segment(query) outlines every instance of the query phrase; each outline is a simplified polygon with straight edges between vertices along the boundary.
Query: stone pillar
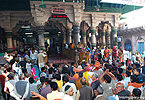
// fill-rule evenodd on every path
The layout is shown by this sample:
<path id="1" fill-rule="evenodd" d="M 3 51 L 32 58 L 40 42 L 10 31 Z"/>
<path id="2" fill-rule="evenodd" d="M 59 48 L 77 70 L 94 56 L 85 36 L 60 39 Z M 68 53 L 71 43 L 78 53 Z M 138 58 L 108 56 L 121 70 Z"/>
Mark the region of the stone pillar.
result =
<path id="1" fill-rule="evenodd" d="M 67 38 L 67 42 L 68 44 L 72 43 L 72 30 L 68 30 Z"/>
<path id="2" fill-rule="evenodd" d="M 15 34 L 13 37 L 13 45 L 16 49 L 17 47 L 17 36 Z"/>
<path id="3" fill-rule="evenodd" d="M 96 35 L 95 37 L 96 33 L 96 31 L 93 27 L 91 30 L 91 43 L 92 47 L 95 47 L 96 45 Z"/>
<path id="4" fill-rule="evenodd" d="M 87 44 L 86 36 L 86 32 L 83 32 L 82 37 L 82 42 L 85 47 Z"/>
<path id="5" fill-rule="evenodd" d="M 104 47 L 106 45 L 105 41 L 106 41 L 105 37 L 106 33 L 105 31 L 102 31 L 102 43 Z"/>
<path id="6" fill-rule="evenodd" d="M 107 45 L 110 49 L 111 47 L 111 30 L 108 29 L 107 32 Z"/>
<path id="7" fill-rule="evenodd" d="M 113 27 L 113 31 L 112 29 L 113 35 L 113 46 L 118 46 L 117 39 L 117 27 Z"/>
<path id="8" fill-rule="evenodd" d="M 45 48 L 44 41 L 44 27 L 42 26 L 38 26 L 37 28 L 38 38 L 39 44 L 39 48 L 43 49 L 42 48 L 44 49 Z"/>
<path id="9" fill-rule="evenodd" d="M 12 36 L 12 32 L 6 32 L 7 36 L 7 50 L 10 51 L 13 49 L 13 45 Z"/>
<path id="10" fill-rule="evenodd" d="M 73 33 L 74 39 L 74 41 L 77 46 L 78 42 L 80 42 L 80 28 L 78 24 L 74 24 L 73 27 L 73 31 L 74 35 Z"/>

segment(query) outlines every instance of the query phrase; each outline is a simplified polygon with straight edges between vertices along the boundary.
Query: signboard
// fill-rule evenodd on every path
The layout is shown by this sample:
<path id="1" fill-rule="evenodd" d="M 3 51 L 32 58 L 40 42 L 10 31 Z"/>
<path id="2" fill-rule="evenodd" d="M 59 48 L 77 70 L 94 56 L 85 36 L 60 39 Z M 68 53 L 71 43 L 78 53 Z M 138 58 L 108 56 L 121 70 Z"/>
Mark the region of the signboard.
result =
<path id="1" fill-rule="evenodd" d="M 53 8 L 52 9 L 52 13 L 57 14 L 65 14 L 65 9 L 60 7 L 55 7 Z"/>
<path id="2" fill-rule="evenodd" d="M 133 5 L 140 6 L 144 6 L 145 2 L 145 0 L 101 0 L 101 2 L 108 3 L 113 3 L 120 4 Z"/>

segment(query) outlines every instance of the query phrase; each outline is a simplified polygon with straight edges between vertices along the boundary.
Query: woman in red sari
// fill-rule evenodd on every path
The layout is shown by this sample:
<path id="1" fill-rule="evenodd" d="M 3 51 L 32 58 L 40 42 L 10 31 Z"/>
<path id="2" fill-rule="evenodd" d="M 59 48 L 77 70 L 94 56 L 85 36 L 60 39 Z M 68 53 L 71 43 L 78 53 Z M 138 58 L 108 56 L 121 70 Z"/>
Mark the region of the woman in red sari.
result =
<path id="1" fill-rule="evenodd" d="M 112 55 L 112 59 L 115 59 L 116 61 L 117 55 L 117 50 L 115 46 L 113 46 Z"/>

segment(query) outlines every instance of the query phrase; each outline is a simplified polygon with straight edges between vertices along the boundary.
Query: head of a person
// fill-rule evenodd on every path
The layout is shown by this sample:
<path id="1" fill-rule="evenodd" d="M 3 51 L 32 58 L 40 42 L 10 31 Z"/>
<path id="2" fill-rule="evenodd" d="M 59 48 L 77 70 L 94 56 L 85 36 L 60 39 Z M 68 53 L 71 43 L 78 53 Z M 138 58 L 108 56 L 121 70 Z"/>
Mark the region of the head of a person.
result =
<path id="1" fill-rule="evenodd" d="M 141 90 L 138 88 L 134 88 L 132 92 L 132 96 L 135 97 L 140 98 L 141 94 Z"/>
<path id="2" fill-rule="evenodd" d="M 137 69 L 133 69 L 135 70 L 133 71 L 135 75 L 139 75 L 141 71 L 138 67 Z"/>
<path id="3" fill-rule="evenodd" d="M 121 65 L 124 66 L 124 62 L 121 62 Z"/>
<path id="4" fill-rule="evenodd" d="M 82 85 L 86 85 L 86 79 L 84 78 L 83 77 L 80 81 L 80 82 Z"/>
<path id="5" fill-rule="evenodd" d="M 138 78 L 134 75 L 131 75 L 130 79 L 132 83 L 134 82 L 138 82 Z"/>
<path id="6" fill-rule="evenodd" d="M 73 96 L 74 92 L 73 93 L 73 89 L 70 85 L 66 85 L 65 89 L 64 90 L 65 94 L 70 95 L 68 96 Z"/>
<path id="7" fill-rule="evenodd" d="M 42 67 L 41 70 L 42 72 L 46 72 L 46 67 Z"/>
<path id="8" fill-rule="evenodd" d="M 43 76 L 39 78 L 41 79 L 40 80 L 40 81 L 42 85 L 45 81 L 45 77 Z"/>
<path id="9" fill-rule="evenodd" d="M 124 90 L 124 84 L 120 82 L 116 84 L 116 88 L 118 92 L 120 92 Z"/>
<path id="10" fill-rule="evenodd" d="M 32 84 L 34 83 L 34 78 L 32 77 L 29 78 L 29 83 Z"/>
<path id="11" fill-rule="evenodd" d="M 52 91 L 54 91 L 58 90 L 58 86 L 56 82 L 51 82 L 50 85 Z"/>
<path id="12" fill-rule="evenodd" d="M 75 66 L 75 62 L 73 62 L 72 61 L 71 66 Z"/>
<path id="13" fill-rule="evenodd" d="M 131 76 L 131 72 L 130 71 L 126 71 L 126 77 L 130 77 Z"/>
<path id="14" fill-rule="evenodd" d="M 13 80 L 14 78 L 14 74 L 10 73 L 7 77 L 8 77 L 8 80 Z"/>
<path id="15" fill-rule="evenodd" d="M 63 82 L 65 83 L 69 82 L 69 75 L 65 74 L 62 78 Z"/>
<path id="16" fill-rule="evenodd" d="M 92 76 L 92 80 L 96 80 L 98 77 L 98 76 L 95 72 Z"/>
<path id="17" fill-rule="evenodd" d="M 117 75 L 117 80 L 120 81 L 124 80 L 123 79 L 123 76 L 120 74 Z"/>
<path id="18" fill-rule="evenodd" d="M 27 63 L 31 63 L 30 58 L 29 60 L 28 58 Z"/>
<path id="19" fill-rule="evenodd" d="M 49 67 L 52 68 L 53 68 L 53 64 L 51 63 L 49 63 Z"/>
<path id="20" fill-rule="evenodd" d="M 110 77 L 106 74 L 102 77 L 104 78 L 104 82 L 109 83 L 111 83 L 111 77 Z"/>
<path id="21" fill-rule="evenodd" d="M 106 49 L 108 49 L 107 45 L 105 48 Z"/>
<path id="22" fill-rule="evenodd" d="M 123 73 L 123 69 L 122 68 L 118 68 L 118 74 L 122 74 Z"/>
<path id="23" fill-rule="evenodd" d="M 95 90 L 94 88 L 94 92 L 95 96 L 102 94 L 103 94 L 103 88 L 100 86 L 98 86 Z"/>
<path id="24" fill-rule="evenodd" d="M 83 76 L 83 72 L 81 70 L 78 74 L 78 75 L 81 79 Z"/>
<path id="25" fill-rule="evenodd" d="M 51 83 L 51 80 L 49 78 L 45 78 L 45 84 L 47 85 Z"/>
<path id="26" fill-rule="evenodd" d="M 56 74 L 55 76 L 56 80 L 60 81 L 61 79 L 61 78 L 60 74 Z"/>

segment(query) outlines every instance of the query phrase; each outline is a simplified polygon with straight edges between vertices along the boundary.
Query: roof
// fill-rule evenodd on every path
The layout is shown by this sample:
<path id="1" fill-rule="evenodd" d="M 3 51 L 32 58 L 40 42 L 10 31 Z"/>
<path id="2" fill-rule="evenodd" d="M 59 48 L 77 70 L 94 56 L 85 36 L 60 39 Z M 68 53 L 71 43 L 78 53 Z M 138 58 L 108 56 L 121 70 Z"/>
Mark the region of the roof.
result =
<path id="1" fill-rule="evenodd" d="M 145 28 L 141 27 L 135 27 L 137 28 L 126 29 L 122 29 L 118 30 L 117 34 L 119 35 L 117 36 L 121 36 L 125 34 L 131 34 L 144 33 L 145 32 Z"/>
<path id="2" fill-rule="evenodd" d="M 30 0 L 0 0 L 0 11 L 30 11 Z"/>

